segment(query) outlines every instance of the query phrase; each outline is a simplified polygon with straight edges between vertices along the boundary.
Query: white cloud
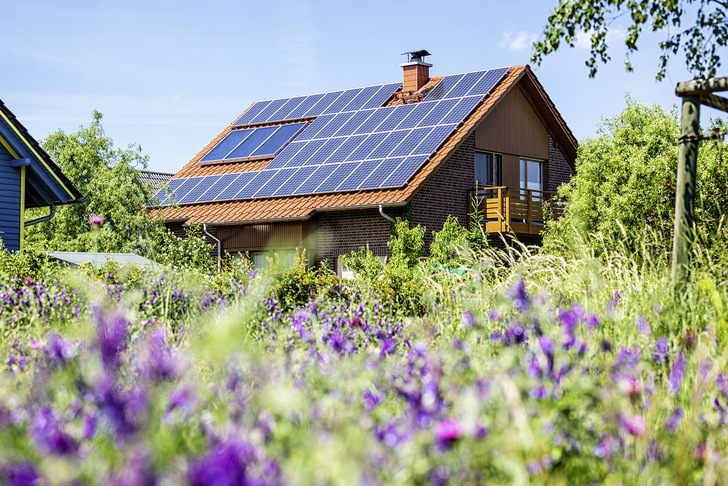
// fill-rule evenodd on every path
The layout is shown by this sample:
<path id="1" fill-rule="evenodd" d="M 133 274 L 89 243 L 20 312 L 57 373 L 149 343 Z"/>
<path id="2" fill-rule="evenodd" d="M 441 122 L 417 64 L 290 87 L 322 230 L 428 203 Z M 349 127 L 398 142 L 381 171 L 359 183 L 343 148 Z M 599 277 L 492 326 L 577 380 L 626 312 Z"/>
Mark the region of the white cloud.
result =
<path id="1" fill-rule="evenodd" d="M 501 33 L 501 40 L 498 44 L 499 47 L 515 51 L 519 51 L 529 49 L 536 40 L 539 35 L 525 31 L 521 31 L 515 32 L 509 31 Z"/>
<path id="2" fill-rule="evenodd" d="M 574 46 L 576 49 L 591 50 L 591 37 L 594 32 L 593 29 L 585 32 L 583 31 L 577 33 L 575 37 Z M 622 43 L 626 37 L 626 30 L 619 27 L 611 27 L 607 34 L 607 45 L 611 46 Z"/>

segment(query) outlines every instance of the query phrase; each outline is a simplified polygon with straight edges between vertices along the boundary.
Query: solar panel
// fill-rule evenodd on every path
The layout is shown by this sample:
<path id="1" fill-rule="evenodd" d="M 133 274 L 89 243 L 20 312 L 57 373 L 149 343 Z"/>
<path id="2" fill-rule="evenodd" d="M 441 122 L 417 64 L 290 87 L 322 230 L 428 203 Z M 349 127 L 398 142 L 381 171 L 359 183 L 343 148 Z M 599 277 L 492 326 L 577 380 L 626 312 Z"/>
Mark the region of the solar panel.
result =
<path id="1" fill-rule="evenodd" d="M 201 160 L 201 162 L 220 160 L 224 158 L 238 145 L 256 130 L 254 129 L 247 130 L 235 130 L 231 132 L 222 140 L 206 155 Z"/>
<path id="2" fill-rule="evenodd" d="M 278 127 L 263 144 L 258 147 L 252 154 L 252 156 L 274 155 L 304 127 L 305 123 L 299 123 L 295 124 L 289 124 Z"/>
<path id="3" fill-rule="evenodd" d="M 401 129 L 414 128 L 424 117 L 428 115 L 433 108 L 438 104 L 436 103 L 423 103 L 425 102 L 416 104 L 414 109 L 412 109 L 408 115 L 404 118 L 396 128 Z"/>
<path id="4" fill-rule="evenodd" d="M 216 197 L 236 179 L 241 175 L 239 174 L 227 174 L 221 176 L 208 190 L 201 194 L 197 201 L 199 202 L 212 201 L 216 200 Z"/>
<path id="5" fill-rule="evenodd" d="M 390 84 L 382 85 L 380 88 L 372 97 L 368 102 L 361 106 L 361 109 L 377 108 L 382 106 L 392 95 L 401 85 L 401 83 L 394 83 Z"/>
<path id="6" fill-rule="evenodd" d="M 169 186 L 181 204 L 198 202 L 242 199 L 395 187 L 405 184 L 463 120 L 483 99 L 507 72 L 507 68 L 446 76 L 426 96 L 422 102 L 388 107 L 381 106 L 401 84 L 395 83 L 307 96 L 280 99 L 257 103 L 235 122 L 234 126 L 309 117 L 317 117 L 311 124 L 302 123 L 234 130 L 212 149 L 202 160 L 229 160 L 272 155 L 276 157 L 261 171 L 171 180 Z M 154 203 L 164 204 L 168 201 L 161 191 L 154 196 Z"/>
<path id="7" fill-rule="evenodd" d="M 386 158 L 399 144 L 407 135 L 409 131 L 397 131 L 393 132 L 390 132 L 382 142 L 369 154 L 368 159 L 373 159 Z"/>
<path id="8" fill-rule="evenodd" d="M 314 193 L 316 189 L 332 171 L 339 167 L 341 164 L 334 164 L 332 165 L 328 165 L 313 167 L 315 170 L 312 175 L 305 180 L 299 187 L 292 192 L 293 195 L 306 194 Z"/>
<path id="9" fill-rule="evenodd" d="M 318 133 L 321 130 L 330 122 L 334 119 L 335 115 L 322 115 L 317 118 L 311 124 L 304 132 L 297 137 L 297 141 L 301 141 L 310 140 L 314 138 Z"/>
<path id="10" fill-rule="evenodd" d="M 320 186 L 316 190 L 317 193 L 331 192 L 336 190 L 336 189 L 352 171 L 354 171 L 361 162 L 352 162 L 348 163 L 344 163 L 335 168 Z"/>
<path id="11" fill-rule="evenodd" d="M 159 205 L 164 205 L 169 203 L 169 197 L 174 194 L 174 191 L 187 179 L 171 179 L 166 186 L 161 189 L 157 193 L 154 197 L 154 199 L 157 199 Z"/>
<path id="12" fill-rule="evenodd" d="M 261 102 L 257 102 L 246 111 L 237 121 L 233 123 L 233 126 L 240 126 L 248 124 L 254 118 L 263 110 L 269 105 L 271 101 L 265 101 Z"/>
<path id="13" fill-rule="evenodd" d="M 310 109 L 320 100 L 324 97 L 324 94 L 318 94 L 312 95 L 306 97 L 304 101 L 291 111 L 288 115 L 289 119 L 303 118 Z"/>
<path id="14" fill-rule="evenodd" d="M 279 187 L 283 184 L 298 170 L 294 168 L 285 168 L 274 172 L 276 173 L 254 194 L 254 197 L 269 197 L 273 195 Z M 263 171 L 267 173 L 271 171 Z"/>
<path id="15" fill-rule="evenodd" d="M 237 178 L 228 186 L 220 192 L 214 200 L 217 201 L 234 199 L 237 194 L 253 179 L 257 172 L 248 172 L 239 174 Z"/>
<path id="16" fill-rule="evenodd" d="M 409 179 L 421 166 L 426 160 L 428 156 L 422 155 L 418 156 L 408 157 L 400 164 L 382 184 L 381 187 L 398 187 L 404 185 Z"/>
<path id="17" fill-rule="evenodd" d="M 345 139 L 342 138 L 328 139 L 319 150 L 315 152 L 312 156 L 306 163 L 306 165 L 321 165 L 327 163 L 327 159 L 342 145 Z"/>
<path id="18" fill-rule="evenodd" d="M 265 122 L 279 109 L 290 99 L 288 97 L 283 99 L 279 99 L 273 100 L 256 116 L 252 119 L 250 123 L 260 123 Z"/>
<path id="19" fill-rule="evenodd" d="M 279 170 L 264 171 L 256 172 L 250 182 L 237 193 L 233 199 L 245 199 L 250 198 L 258 191 L 260 187 L 266 184 Z"/>
<path id="20" fill-rule="evenodd" d="M 435 103 L 434 108 L 424 117 L 421 120 L 417 125 L 419 127 L 439 125 L 441 121 L 452 109 L 456 105 L 458 101 L 457 99 L 447 99 Z"/>
<path id="21" fill-rule="evenodd" d="M 425 96 L 424 101 L 433 101 L 437 100 L 444 99 L 446 93 L 457 84 L 460 79 L 464 77 L 464 73 L 455 75 L 446 76 Z"/>
<path id="22" fill-rule="evenodd" d="M 380 86 L 371 86 L 362 89 L 341 111 L 356 111 L 361 109 L 371 98 L 380 88 Z"/>
<path id="23" fill-rule="evenodd" d="M 290 115 L 308 96 L 301 96 L 289 99 L 281 108 L 272 115 L 271 115 L 267 121 L 280 121 L 295 118 Z"/>
<path id="24" fill-rule="evenodd" d="M 262 128 L 253 129 L 252 133 L 242 142 L 223 159 L 233 159 L 250 157 L 256 149 L 272 135 L 277 129 L 277 127 L 266 127 Z"/>
<path id="25" fill-rule="evenodd" d="M 330 121 L 327 125 L 317 132 L 315 137 L 316 139 L 332 137 L 336 132 L 339 129 L 354 115 L 354 112 L 348 112 L 342 113 L 336 115 L 334 119 Z"/>
<path id="26" fill-rule="evenodd" d="M 369 175 L 380 165 L 382 161 L 380 158 L 376 160 L 372 160 L 364 161 L 349 174 L 346 178 L 336 189 L 338 191 L 345 191 L 356 190 Z"/>
<path id="27" fill-rule="evenodd" d="M 222 177 L 221 175 L 215 175 L 211 176 L 201 177 L 199 183 L 193 188 L 183 197 L 179 199 L 179 204 L 183 204 L 194 203 Z"/>
<path id="28" fill-rule="evenodd" d="M 387 134 L 385 133 L 377 133 L 373 134 L 370 134 L 346 159 L 348 161 L 363 160 L 386 138 Z"/>
<path id="29" fill-rule="evenodd" d="M 294 194 L 295 190 L 320 167 L 314 166 L 306 166 L 295 169 L 295 173 L 284 183 L 280 185 L 278 189 L 274 192 L 273 196 L 282 195 L 287 195 Z"/>
<path id="30" fill-rule="evenodd" d="M 508 71 L 508 68 L 503 68 L 493 69 L 485 72 L 484 76 L 476 83 L 471 90 L 466 93 L 467 96 L 478 95 L 487 95 L 493 88 Z"/>
<path id="31" fill-rule="evenodd" d="M 336 91 L 327 93 L 308 111 L 307 111 L 305 115 L 306 117 L 322 115 L 332 103 L 336 101 L 345 91 Z"/>
<path id="32" fill-rule="evenodd" d="M 289 167 L 306 165 L 306 163 L 314 154 L 317 151 L 322 147 L 326 140 L 314 140 L 307 142 L 305 147 L 296 155 L 295 159 L 288 161 L 287 166 Z"/>
<path id="33" fill-rule="evenodd" d="M 364 111 L 355 112 L 352 117 L 337 130 L 334 134 L 334 136 L 345 136 L 352 135 L 372 114 L 375 110 L 362 110 Z"/>
<path id="34" fill-rule="evenodd" d="M 383 183 L 401 163 L 404 159 L 403 157 L 401 158 L 388 158 L 381 163 L 362 183 L 358 189 L 364 189 L 377 188 L 381 187 Z"/>
<path id="35" fill-rule="evenodd" d="M 323 114 L 341 113 L 344 107 L 356 97 L 362 90 L 362 88 L 357 88 L 344 91 L 340 97 L 333 103 L 329 106 Z"/>

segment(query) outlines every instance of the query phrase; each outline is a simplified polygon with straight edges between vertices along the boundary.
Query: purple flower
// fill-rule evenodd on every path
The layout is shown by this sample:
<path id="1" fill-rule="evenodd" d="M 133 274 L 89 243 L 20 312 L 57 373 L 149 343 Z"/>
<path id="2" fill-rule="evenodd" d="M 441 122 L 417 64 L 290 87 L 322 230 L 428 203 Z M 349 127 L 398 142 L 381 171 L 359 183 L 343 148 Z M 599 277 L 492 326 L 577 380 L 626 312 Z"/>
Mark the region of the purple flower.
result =
<path id="1" fill-rule="evenodd" d="M 527 294 L 524 283 L 523 279 L 519 279 L 513 287 L 509 289 L 506 293 L 506 297 L 510 298 L 513 302 L 515 308 L 521 312 L 526 312 L 530 307 L 530 298 Z"/>
<path id="2" fill-rule="evenodd" d="M 724 374 L 721 374 L 719 372 L 716 378 L 716 382 L 719 389 L 724 396 L 724 397 L 728 398 L 728 373 Z"/>
<path id="3" fill-rule="evenodd" d="M 590 314 L 586 319 L 586 325 L 590 328 L 595 328 L 599 326 L 600 321 L 598 316 L 594 314 Z"/>
<path id="4" fill-rule="evenodd" d="M 656 342 L 655 347 L 655 351 L 653 356 L 653 360 L 661 364 L 667 364 L 668 355 L 669 347 L 668 341 L 666 337 L 662 335 Z"/>
<path id="5" fill-rule="evenodd" d="M 671 393 L 676 394 L 679 390 L 682 383 L 687 366 L 687 363 L 683 356 L 682 352 L 678 352 L 675 362 L 669 374 L 668 380 Z"/>
<path id="6" fill-rule="evenodd" d="M 75 440 L 67 433 L 62 429 L 63 423 L 57 413 L 50 407 L 45 406 L 39 409 L 34 415 L 31 424 L 31 428 L 33 436 L 40 450 L 47 453 L 62 455 L 69 455 L 76 451 L 78 446 Z"/>
<path id="7" fill-rule="evenodd" d="M 246 477 L 246 470 L 249 464 L 255 460 L 256 453 L 253 447 L 246 443 L 229 441 L 213 446 L 204 456 L 190 464 L 187 473 L 189 484 L 195 486 L 248 484 L 251 478 Z"/>
<path id="8" fill-rule="evenodd" d="M 153 330 L 146 342 L 146 359 L 142 366 L 142 372 L 148 379 L 159 382 L 167 380 L 173 380 L 179 376 L 181 365 L 165 342 L 165 330 L 161 327 Z"/>
<path id="9" fill-rule="evenodd" d="M 645 434 L 646 428 L 644 417 L 640 414 L 636 414 L 623 421 L 623 426 L 626 432 L 631 435 L 639 437 Z"/>
<path id="10" fill-rule="evenodd" d="M 103 217 L 99 215 L 92 215 L 89 219 L 89 223 L 95 226 L 96 227 L 100 226 L 104 221 Z"/>
<path id="11" fill-rule="evenodd" d="M 63 366 L 75 355 L 75 351 L 72 345 L 66 342 L 58 333 L 53 333 L 48 339 L 46 350 L 46 355 L 58 366 Z"/>
<path id="12" fill-rule="evenodd" d="M 435 435 L 437 440 L 442 443 L 447 443 L 456 440 L 462 436 L 463 431 L 461 423 L 455 419 L 449 418 L 437 423 L 435 430 Z"/>
<path id="13" fill-rule="evenodd" d="M 0 471 L 0 479 L 6 480 L 8 486 L 31 486 L 38 483 L 40 475 L 33 464 L 26 462 L 13 465 L 9 464 L 3 467 Z"/>
<path id="14" fill-rule="evenodd" d="M 674 432 L 678 426 L 684 414 L 683 408 L 676 408 L 673 412 L 668 419 L 666 426 L 669 432 Z"/>
<path id="15" fill-rule="evenodd" d="M 127 343 L 127 330 L 128 322 L 121 314 L 114 314 L 100 321 L 98 329 L 98 339 L 102 360 L 106 366 L 111 366 L 118 367 L 120 363 L 120 354 L 126 349 Z"/>
<path id="16" fill-rule="evenodd" d="M 641 334 L 646 335 L 650 335 L 651 333 L 651 329 L 649 325 L 643 315 L 642 316 L 641 312 L 637 318 L 637 326 Z"/>
<path id="17" fill-rule="evenodd" d="M 471 312 L 469 311 L 464 311 L 462 314 L 462 320 L 463 324 L 467 327 L 475 327 L 477 326 L 477 322 L 475 318 Z"/>

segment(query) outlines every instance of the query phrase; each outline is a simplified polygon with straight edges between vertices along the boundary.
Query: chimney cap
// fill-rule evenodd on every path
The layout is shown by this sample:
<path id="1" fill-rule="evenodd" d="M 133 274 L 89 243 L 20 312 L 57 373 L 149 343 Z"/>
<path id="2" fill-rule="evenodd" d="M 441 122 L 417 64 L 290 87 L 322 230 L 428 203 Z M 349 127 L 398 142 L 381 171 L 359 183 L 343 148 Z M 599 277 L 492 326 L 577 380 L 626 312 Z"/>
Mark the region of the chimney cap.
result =
<path id="1" fill-rule="evenodd" d="M 426 50 L 419 50 L 417 51 L 413 51 L 402 53 L 402 55 L 408 55 L 408 63 L 413 62 L 420 62 L 424 63 L 424 56 L 432 55 Z"/>

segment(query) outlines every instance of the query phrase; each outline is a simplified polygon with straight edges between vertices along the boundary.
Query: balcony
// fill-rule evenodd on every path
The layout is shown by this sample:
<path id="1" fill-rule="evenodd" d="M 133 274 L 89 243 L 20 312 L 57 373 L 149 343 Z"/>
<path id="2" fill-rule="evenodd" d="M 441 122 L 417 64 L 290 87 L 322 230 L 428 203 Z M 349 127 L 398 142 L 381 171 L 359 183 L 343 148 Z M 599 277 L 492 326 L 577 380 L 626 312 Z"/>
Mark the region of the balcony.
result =
<path id="1" fill-rule="evenodd" d="M 548 219 L 556 219 L 562 216 L 565 210 L 564 203 L 555 200 L 556 194 L 552 192 L 524 189 L 502 186 L 478 186 L 474 189 L 469 191 L 469 214 L 480 214 L 480 222 L 484 229 L 492 233 L 514 233 L 518 236 L 540 236 Z"/>

